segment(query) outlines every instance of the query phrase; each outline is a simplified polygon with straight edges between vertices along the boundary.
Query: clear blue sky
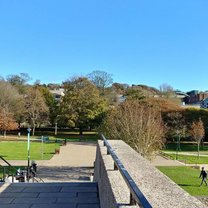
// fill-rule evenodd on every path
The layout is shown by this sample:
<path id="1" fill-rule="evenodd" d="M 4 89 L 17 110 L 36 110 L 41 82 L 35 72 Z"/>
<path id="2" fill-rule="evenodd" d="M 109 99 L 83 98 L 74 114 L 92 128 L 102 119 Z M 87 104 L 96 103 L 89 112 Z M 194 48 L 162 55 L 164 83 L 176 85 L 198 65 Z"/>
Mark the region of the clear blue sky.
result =
<path id="1" fill-rule="evenodd" d="M 102 70 L 112 74 L 115 82 L 134 84 L 146 84 L 157 88 L 164 83 L 172 85 L 175 89 L 188 90 L 195 89 L 208 90 L 208 0 L 98 0 L 4 0 L 0 0 L 0 75 L 4 77 L 9 74 L 28 73 L 35 80 L 40 79 L 42 83 L 54 82 L 59 83 L 74 75 L 85 75 L 95 70 Z"/>

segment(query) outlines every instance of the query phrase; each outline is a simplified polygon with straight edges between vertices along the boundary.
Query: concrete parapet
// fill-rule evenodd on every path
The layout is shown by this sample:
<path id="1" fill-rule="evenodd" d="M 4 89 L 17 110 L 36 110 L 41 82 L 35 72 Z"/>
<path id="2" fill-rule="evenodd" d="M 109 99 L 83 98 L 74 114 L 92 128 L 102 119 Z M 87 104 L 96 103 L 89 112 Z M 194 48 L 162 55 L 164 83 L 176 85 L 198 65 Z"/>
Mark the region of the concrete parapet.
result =
<path id="1" fill-rule="evenodd" d="M 152 165 L 149 161 L 145 159 L 124 142 L 120 140 L 109 140 L 110 145 L 111 145 L 118 157 L 137 185 L 152 206 L 154 208 L 199 208 L 207 208 L 204 204 L 194 197 L 190 195 L 182 189 Z M 100 199 L 100 204 L 101 208 L 112 208 L 116 207 L 123 208 L 135 208 L 140 206 L 129 206 L 130 198 L 130 194 L 129 190 L 122 177 L 119 171 L 114 169 L 114 164 L 113 160 L 110 155 L 107 155 L 107 149 L 103 145 L 103 141 L 98 141 L 97 154 L 96 156 L 94 181 L 98 183 Z"/>

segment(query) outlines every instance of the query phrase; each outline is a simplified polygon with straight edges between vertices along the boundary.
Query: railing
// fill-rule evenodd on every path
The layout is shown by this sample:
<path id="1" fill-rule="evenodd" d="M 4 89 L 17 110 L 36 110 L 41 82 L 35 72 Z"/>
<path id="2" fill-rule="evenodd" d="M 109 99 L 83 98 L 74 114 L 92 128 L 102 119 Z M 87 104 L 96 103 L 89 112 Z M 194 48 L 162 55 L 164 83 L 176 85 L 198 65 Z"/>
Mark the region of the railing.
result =
<path id="1" fill-rule="evenodd" d="M 109 143 L 103 134 L 101 134 L 102 140 L 103 138 L 104 146 L 108 147 L 107 148 L 107 154 L 110 154 L 114 162 L 115 169 L 119 170 L 122 176 L 130 191 L 130 205 L 134 205 L 138 204 L 140 207 L 145 208 L 152 208 L 152 207 L 143 194 L 125 168 Z"/>
<path id="2" fill-rule="evenodd" d="M 8 178 L 10 175 L 12 178 L 12 182 L 14 182 L 14 179 L 20 178 L 17 180 L 20 180 L 22 182 L 26 182 L 26 177 L 24 176 L 27 176 L 28 178 L 28 182 L 30 179 L 30 182 L 42 182 L 42 183 L 44 182 L 43 179 L 37 176 L 36 171 L 35 173 L 31 167 L 33 166 L 28 167 L 30 168 L 28 172 L 28 170 L 22 170 L 22 172 L 26 173 L 26 175 L 24 175 L 24 174 L 20 176 L 21 175 L 17 175 L 17 169 L 10 164 L 6 159 L 3 158 L 5 157 L 0 156 L 0 160 L 4 161 L 7 165 L 7 167 L 0 165 L 1 170 L 2 168 L 2 173 L 3 177 L 1 182 L 5 182 L 6 178 L 6 174 Z M 13 169 L 13 171 L 11 171 L 11 173 L 9 168 Z M 29 175 L 27 175 L 27 174 L 29 171 Z"/>
<path id="3" fill-rule="evenodd" d="M 6 174 L 8 174 L 8 176 L 12 176 L 12 182 L 14 182 L 14 174 L 12 171 L 11 175 L 9 169 L 8 170 L 5 166 L 0 165 L 0 166 L 2 169 L 3 174 L 3 178 L 2 178 L 4 182 L 6 178 Z M 12 168 L 15 173 L 17 170 L 17 169 L 12 166 L 8 161 L 1 156 L 0 155 L 0 159 L 7 164 L 9 168 Z"/>

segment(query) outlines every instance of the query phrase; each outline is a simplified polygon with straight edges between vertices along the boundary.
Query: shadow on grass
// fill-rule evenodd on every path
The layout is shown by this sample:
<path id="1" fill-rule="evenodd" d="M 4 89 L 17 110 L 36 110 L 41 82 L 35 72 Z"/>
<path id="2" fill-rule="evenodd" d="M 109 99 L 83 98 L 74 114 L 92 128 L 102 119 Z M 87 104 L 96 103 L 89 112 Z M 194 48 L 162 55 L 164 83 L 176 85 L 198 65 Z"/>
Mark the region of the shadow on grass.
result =
<path id="1" fill-rule="evenodd" d="M 199 185 L 193 184 L 195 185 L 191 184 L 178 184 L 179 186 L 184 187 L 199 187 Z"/>
<path id="2" fill-rule="evenodd" d="M 42 154 L 47 155 L 54 155 L 54 152 L 49 152 L 45 153 L 45 152 Z"/>

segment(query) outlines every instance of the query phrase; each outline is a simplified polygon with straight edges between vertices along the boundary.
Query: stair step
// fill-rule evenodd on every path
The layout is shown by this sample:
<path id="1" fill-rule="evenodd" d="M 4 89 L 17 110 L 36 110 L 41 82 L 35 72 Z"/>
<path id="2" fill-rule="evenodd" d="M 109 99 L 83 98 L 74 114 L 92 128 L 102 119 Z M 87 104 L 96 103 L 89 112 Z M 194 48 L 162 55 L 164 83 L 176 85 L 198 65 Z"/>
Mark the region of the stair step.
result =
<path id="1" fill-rule="evenodd" d="M 70 183 L 12 183 L 10 184 L 2 183 L 3 185 L 0 184 L 0 208 L 17 208 L 19 207 L 24 208 L 46 208 L 44 207 L 54 208 L 100 208 L 98 193 L 97 183 L 87 182 L 89 183 L 68 182 Z"/>

